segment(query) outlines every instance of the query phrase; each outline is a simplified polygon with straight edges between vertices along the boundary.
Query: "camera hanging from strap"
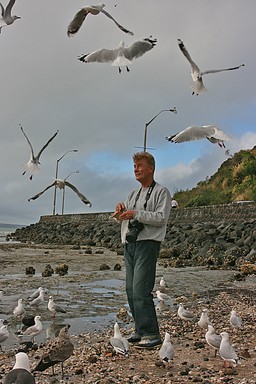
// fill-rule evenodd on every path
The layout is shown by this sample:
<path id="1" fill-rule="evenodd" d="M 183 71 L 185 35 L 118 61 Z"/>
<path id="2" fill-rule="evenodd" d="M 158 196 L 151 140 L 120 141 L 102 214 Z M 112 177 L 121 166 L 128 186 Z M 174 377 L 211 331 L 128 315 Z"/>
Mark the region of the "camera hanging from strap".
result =
<path id="1" fill-rule="evenodd" d="M 147 203 L 150 197 L 154 187 L 156 183 L 154 180 L 153 180 L 151 184 L 148 189 L 144 205 L 144 209 L 146 209 Z M 141 187 L 137 194 L 135 199 L 135 203 L 134 204 L 133 209 L 135 209 L 136 204 L 139 198 L 142 188 Z"/>

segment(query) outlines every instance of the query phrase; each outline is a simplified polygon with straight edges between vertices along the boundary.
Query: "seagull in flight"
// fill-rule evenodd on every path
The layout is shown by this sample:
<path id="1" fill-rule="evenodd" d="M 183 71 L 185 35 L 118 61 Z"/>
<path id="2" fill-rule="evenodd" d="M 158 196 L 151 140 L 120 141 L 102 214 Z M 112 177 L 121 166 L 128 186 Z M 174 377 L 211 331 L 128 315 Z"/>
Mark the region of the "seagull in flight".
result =
<path id="1" fill-rule="evenodd" d="M 21 130 L 25 137 L 30 147 L 30 149 L 31 153 L 30 158 L 25 167 L 26 168 L 23 173 L 24 176 L 27 171 L 30 173 L 31 173 L 30 178 L 31 181 L 34 173 L 38 172 L 40 170 L 39 166 L 40 164 L 39 159 L 42 153 L 47 147 L 54 138 L 55 138 L 59 131 L 57 130 L 55 133 L 47 142 L 41 149 L 36 156 L 35 156 L 33 148 L 31 143 L 23 129 L 23 128 L 20 123 L 20 126 Z"/>
<path id="2" fill-rule="evenodd" d="M 109 13 L 104 10 L 105 4 L 101 3 L 97 5 L 86 6 L 76 13 L 73 19 L 70 23 L 68 27 L 67 33 L 69 37 L 70 37 L 78 32 L 88 14 L 95 15 L 99 15 L 97 14 L 102 13 L 109 18 L 116 24 L 118 28 L 122 30 L 122 31 L 131 35 L 134 33 L 130 31 L 125 28 L 116 21 Z"/>
<path id="3" fill-rule="evenodd" d="M 12 8 L 15 3 L 16 0 L 10 0 L 5 9 L 0 1 L 1 10 L 1 14 L 2 16 L 0 20 L 0 34 L 1 32 L 2 27 L 4 27 L 12 24 L 15 20 L 20 19 L 20 17 L 15 15 L 13 17 L 11 14 Z"/>
<path id="4" fill-rule="evenodd" d="M 94 62 L 103 63 L 112 63 L 111 66 L 117 66 L 120 74 L 121 72 L 121 67 L 125 66 L 128 73 L 130 70 L 128 66 L 132 64 L 132 60 L 137 58 L 141 56 L 145 53 L 152 49 L 156 44 L 157 40 L 152 38 L 152 36 L 135 42 L 126 48 L 123 41 L 120 42 L 118 47 L 112 50 L 108 49 L 101 49 L 88 54 L 84 54 L 77 59 L 86 63 Z"/>
<path id="5" fill-rule="evenodd" d="M 185 57 L 186 57 L 190 64 L 192 69 L 191 74 L 193 80 L 192 89 L 192 95 L 198 95 L 203 92 L 207 91 L 207 90 L 203 83 L 203 76 L 206 74 L 218 73 L 219 72 L 234 70 L 238 69 L 243 66 L 244 66 L 244 64 L 234 67 L 222 69 L 201 71 L 197 64 L 193 61 L 182 40 L 178 39 L 178 44 L 181 51 Z"/>
<path id="6" fill-rule="evenodd" d="M 63 189 L 67 186 L 73 190 L 81 200 L 83 203 L 89 205 L 91 208 L 91 202 L 81 193 L 78 190 L 75 186 L 67 181 L 67 178 L 63 180 L 61 179 L 55 179 L 55 181 L 44 189 L 44 190 L 40 192 L 34 196 L 28 199 L 28 201 L 32 200 L 36 200 L 39 197 L 46 191 L 50 188 L 56 185 L 59 188 L 65 190 Z"/>
<path id="7" fill-rule="evenodd" d="M 222 148 L 226 148 L 224 142 L 224 141 L 231 140 L 231 137 L 225 134 L 224 132 L 214 125 L 207 125 L 203 126 L 191 126 L 180 132 L 170 136 L 166 136 L 166 140 L 171 142 L 178 143 L 203 139 L 208 139 L 211 143 L 216 144 L 217 144 Z"/>

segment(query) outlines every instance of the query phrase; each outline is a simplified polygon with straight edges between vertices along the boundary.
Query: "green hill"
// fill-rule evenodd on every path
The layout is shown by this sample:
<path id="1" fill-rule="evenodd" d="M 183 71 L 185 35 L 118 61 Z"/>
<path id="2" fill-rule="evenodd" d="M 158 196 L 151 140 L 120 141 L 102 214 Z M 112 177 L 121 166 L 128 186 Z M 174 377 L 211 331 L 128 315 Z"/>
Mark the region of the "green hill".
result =
<path id="1" fill-rule="evenodd" d="M 211 205 L 218 204 L 227 204 L 235 201 L 248 200 L 256 200 L 256 146 L 250 150 L 242 150 L 236 153 L 222 164 L 214 175 L 204 181 L 199 182 L 196 187 L 185 191 L 182 190 L 175 192 L 174 197 L 178 202 L 180 208 Z"/>

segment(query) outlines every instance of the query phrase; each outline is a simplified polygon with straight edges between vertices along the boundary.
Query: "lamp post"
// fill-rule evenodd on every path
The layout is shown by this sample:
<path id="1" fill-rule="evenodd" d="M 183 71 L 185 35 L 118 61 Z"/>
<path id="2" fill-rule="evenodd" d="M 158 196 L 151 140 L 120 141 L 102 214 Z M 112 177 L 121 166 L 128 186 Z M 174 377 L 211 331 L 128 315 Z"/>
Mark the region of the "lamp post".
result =
<path id="1" fill-rule="evenodd" d="M 176 107 L 172 107 L 174 108 L 166 109 L 162 110 L 153 117 L 150 121 L 145 124 L 144 134 L 144 138 L 143 151 L 146 152 L 146 148 L 147 148 L 146 144 L 147 140 L 147 129 L 150 124 L 163 112 L 165 111 L 169 111 L 174 113 L 176 114 L 177 112 Z"/>
<path id="2" fill-rule="evenodd" d="M 71 172 L 64 180 L 63 196 L 62 197 L 62 216 L 64 213 L 64 209 L 65 193 L 65 182 L 69 177 L 71 174 L 75 173 L 79 173 L 79 170 L 78 170 Z"/>
<path id="3" fill-rule="evenodd" d="M 72 149 L 74 150 L 69 150 L 62 155 L 58 160 L 57 158 L 56 164 L 55 179 L 59 178 L 58 177 L 58 173 L 59 163 L 64 157 L 65 156 L 69 153 L 72 152 L 78 152 L 78 150 L 76 149 Z M 55 185 L 54 191 L 53 208 L 53 215 L 55 215 L 56 205 L 56 200 L 57 186 Z"/>

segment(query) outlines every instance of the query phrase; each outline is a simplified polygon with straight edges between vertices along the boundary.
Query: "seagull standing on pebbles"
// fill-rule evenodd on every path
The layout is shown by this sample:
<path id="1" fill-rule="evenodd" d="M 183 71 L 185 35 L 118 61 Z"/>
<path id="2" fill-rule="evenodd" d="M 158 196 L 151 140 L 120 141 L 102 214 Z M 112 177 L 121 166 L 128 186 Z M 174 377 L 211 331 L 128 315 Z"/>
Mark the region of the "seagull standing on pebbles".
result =
<path id="1" fill-rule="evenodd" d="M 206 342 L 215 350 L 215 352 L 214 356 L 216 357 L 217 351 L 219 350 L 221 341 L 222 339 L 220 335 L 215 333 L 215 331 L 214 327 L 210 324 L 208 324 L 208 329 L 205 335 Z"/>
<path id="2" fill-rule="evenodd" d="M 0 349 L 2 352 L 2 347 L 1 345 L 4 341 L 8 339 L 9 335 L 8 326 L 6 325 L 2 325 L 0 328 Z"/>
<path id="3" fill-rule="evenodd" d="M 160 284 L 159 282 L 160 286 L 160 287 L 165 288 L 169 287 L 168 286 L 163 276 L 162 276 L 160 280 Z"/>
<path id="4" fill-rule="evenodd" d="M 18 299 L 18 303 L 16 307 L 14 308 L 13 313 L 14 317 L 21 317 L 25 312 L 25 307 L 23 303 L 23 299 L 21 298 L 22 299 Z"/>
<path id="5" fill-rule="evenodd" d="M 117 321 L 114 326 L 114 336 L 110 338 L 110 342 L 116 352 L 125 356 L 128 356 L 129 352 L 129 344 L 127 339 L 121 335 L 121 333 Z"/>
<path id="6" fill-rule="evenodd" d="M 186 309 L 185 309 L 183 304 L 181 303 L 180 302 L 178 309 L 178 316 L 179 316 L 181 320 L 183 320 L 187 323 L 193 321 L 193 322 L 195 321 L 195 317 L 193 313 Z"/>
<path id="7" fill-rule="evenodd" d="M 1 32 L 2 27 L 4 27 L 13 24 L 14 21 L 18 19 L 20 19 L 20 17 L 15 15 L 13 17 L 11 14 L 12 8 L 15 3 L 16 0 L 10 0 L 5 9 L 0 1 L 1 10 L 1 14 L 2 16 L 0 20 L 0 34 Z"/>
<path id="8" fill-rule="evenodd" d="M 19 334 L 19 338 L 20 337 L 26 336 L 31 337 L 31 338 L 34 343 L 35 337 L 35 336 L 39 335 L 42 331 L 43 329 L 43 325 L 40 319 L 41 319 L 41 316 L 38 315 L 34 317 L 34 320 L 35 324 L 27 328 L 26 330 Z"/>
<path id="9" fill-rule="evenodd" d="M 36 156 L 35 156 L 33 148 L 31 143 L 24 131 L 22 126 L 20 125 L 21 130 L 27 141 L 30 147 L 31 154 L 29 160 L 25 166 L 25 171 L 24 169 L 23 176 L 27 172 L 31 173 L 30 180 L 32 180 L 33 174 L 34 173 L 38 172 L 40 170 L 39 166 L 40 164 L 39 160 L 42 153 L 47 147 L 54 138 L 55 138 L 59 131 L 57 130 L 55 133 L 47 142 L 41 149 Z"/>
<path id="10" fill-rule="evenodd" d="M 141 56 L 145 53 L 152 49 L 156 44 L 157 40 L 151 37 L 141 40 L 137 41 L 129 46 L 124 48 L 124 43 L 122 40 L 117 48 L 112 50 L 108 49 L 101 49 L 88 54 L 84 54 L 77 59 L 85 63 L 97 62 L 100 63 L 112 63 L 111 66 L 117 66 L 120 74 L 122 72 L 121 67 L 125 66 L 128 73 L 130 71 L 129 67 L 132 63 L 132 60 L 137 58 Z"/>
<path id="11" fill-rule="evenodd" d="M 30 295 L 29 299 L 32 300 L 39 296 L 40 292 L 44 290 L 44 288 L 40 286 L 37 290 L 36 290 Z"/>
<path id="12" fill-rule="evenodd" d="M 241 363 L 240 360 L 240 359 L 234 348 L 229 342 L 229 334 L 226 332 L 221 332 L 220 335 L 222 339 L 221 340 L 219 351 L 220 356 L 221 356 L 224 361 L 224 365 L 226 365 L 226 363 L 232 363 L 232 365 L 236 365 Z"/>
<path id="13" fill-rule="evenodd" d="M 170 339 L 170 334 L 167 332 L 165 332 L 165 337 L 162 345 L 159 351 L 159 356 L 161 360 L 162 360 L 164 365 L 166 365 L 171 362 L 175 355 L 174 347 L 173 346 Z"/>
<path id="14" fill-rule="evenodd" d="M 157 298 L 159 302 L 164 301 L 172 300 L 172 298 L 168 295 L 166 293 L 162 292 L 159 290 L 156 291 Z"/>
<path id="15" fill-rule="evenodd" d="M 17 383 L 22 384 L 35 384 L 35 380 L 33 376 L 30 371 L 30 366 L 29 359 L 26 353 L 22 352 L 18 352 L 16 355 L 16 362 L 13 368 L 5 377 L 3 384 L 13 384 Z"/>
<path id="16" fill-rule="evenodd" d="M 193 80 L 192 89 L 192 95 L 196 94 L 197 95 L 198 95 L 203 92 L 207 91 L 207 90 L 203 83 L 203 75 L 208 74 L 234 70 L 238 69 L 243 66 L 244 66 L 244 64 L 234 67 L 222 69 L 212 70 L 207 70 L 202 72 L 192 59 L 190 55 L 185 47 L 183 42 L 179 39 L 178 40 L 178 44 L 181 51 L 185 57 L 186 57 L 190 64 L 192 69 L 191 75 Z"/>
<path id="17" fill-rule="evenodd" d="M 59 335 L 53 342 L 49 344 L 40 360 L 32 372 L 37 371 L 44 372 L 47 368 L 52 367 L 52 372 L 54 375 L 54 365 L 61 363 L 62 380 L 64 376 L 63 364 L 72 354 L 74 349 L 74 345 L 71 341 L 68 333 L 69 325 L 65 325 L 60 331 Z"/>
<path id="18" fill-rule="evenodd" d="M 230 325 L 235 329 L 237 329 L 241 327 L 242 325 L 242 321 L 241 317 L 238 316 L 235 310 L 232 310 L 230 316 Z"/>
<path id="19" fill-rule="evenodd" d="M 29 303 L 30 306 L 34 307 L 38 308 L 37 307 L 43 303 L 44 303 L 44 297 L 45 291 L 43 290 L 42 289 L 39 293 L 39 295 Z"/>
<path id="20" fill-rule="evenodd" d="M 105 4 L 101 3 L 97 5 L 86 6 L 84 7 L 79 11 L 77 12 L 73 19 L 70 23 L 68 27 L 67 33 L 69 37 L 77 33 L 79 30 L 88 14 L 94 15 L 98 15 L 100 13 L 104 14 L 106 16 L 112 20 L 117 26 L 120 29 L 124 32 L 133 35 L 133 32 L 130 31 L 125 28 L 116 21 L 109 13 L 104 10 Z"/>
<path id="21" fill-rule="evenodd" d="M 166 137 L 166 140 L 175 143 L 179 143 L 205 139 L 209 140 L 212 144 L 218 144 L 221 148 L 225 148 L 224 141 L 231 140 L 231 137 L 227 135 L 215 125 L 206 125 L 202 126 L 191 126 L 176 134 Z"/>
<path id="22" fill-rule="evenodd" d="M 54 319 L 56 314 L 57 313 L 66 313 L 66 310 L 64 309 L 60 306 L 55 303 L 54 304 L 53 297 L 51 296 L 49 296 L 48 304 L 48 308 L 51 313 L 52 313 Z"/>
<path id="23" fill-rule="evenodd" d="M 199 320 L 198 323 L 199 327 L 202 328 L 208 328 L 208 325 L 212 323 L 210 322 L 208 314 L 208 309 L 204 308 L 206 309 L 203 309 Z"/>

